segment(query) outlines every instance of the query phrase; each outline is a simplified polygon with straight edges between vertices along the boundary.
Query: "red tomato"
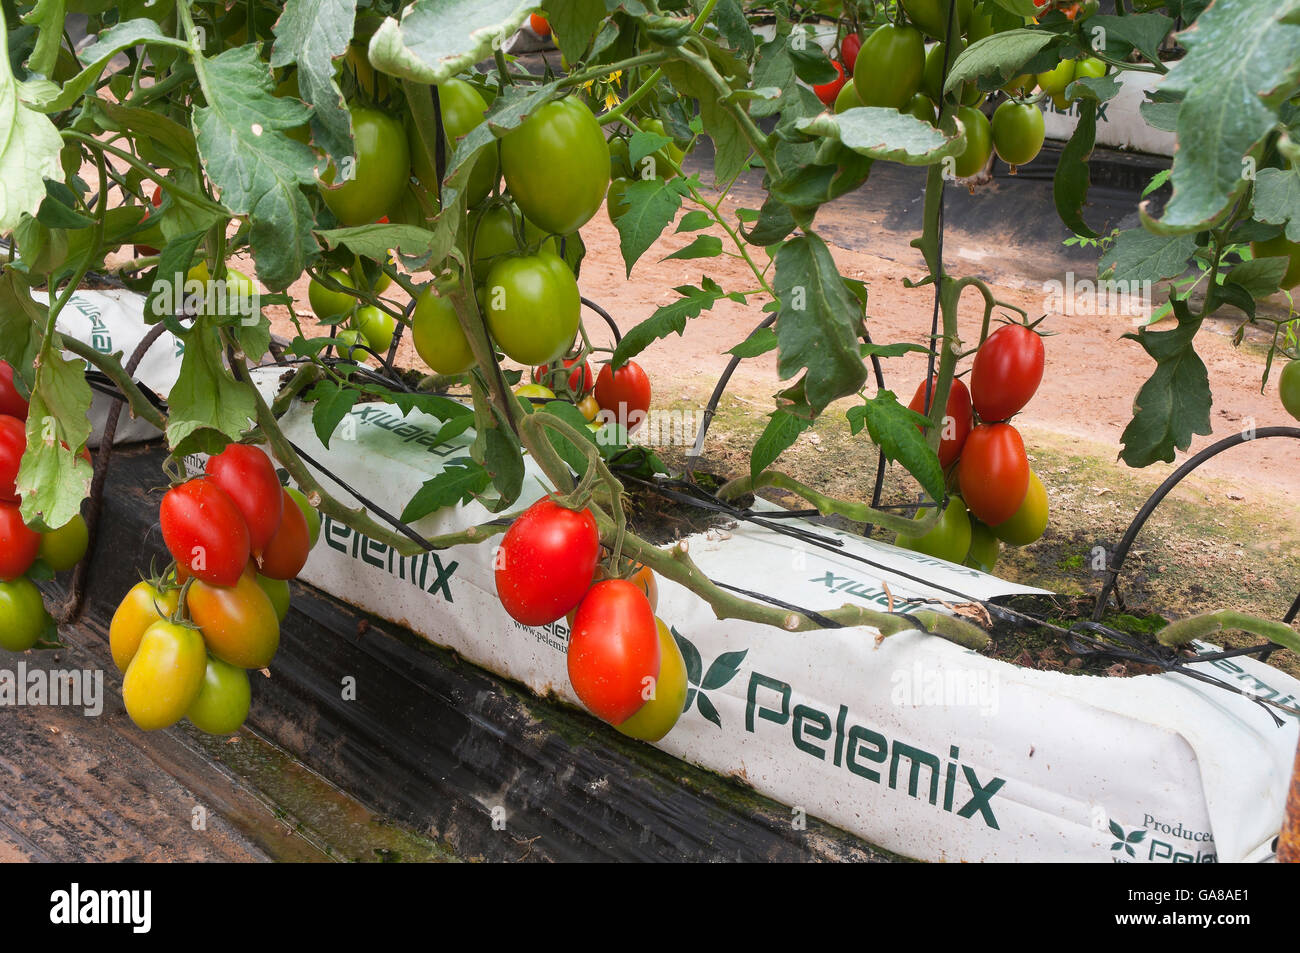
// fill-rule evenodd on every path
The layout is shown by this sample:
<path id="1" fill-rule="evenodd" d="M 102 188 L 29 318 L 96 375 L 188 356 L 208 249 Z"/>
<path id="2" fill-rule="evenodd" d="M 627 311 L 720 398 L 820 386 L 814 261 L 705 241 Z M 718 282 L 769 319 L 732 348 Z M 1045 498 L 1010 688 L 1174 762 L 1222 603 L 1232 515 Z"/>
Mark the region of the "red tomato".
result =
<path id="1" fill-rule="evenodd" d="M 551 32 L 551 26 L 546 18 L 534 13 L 530 15 L 530 25 L 534 33 L 543 38 L 550 36 Z"/>
<path id="2" fill-rule="evenodd" d="M 209 458 L 204 468 L 211 478 L 231 499 L 239 510 L 248 528 L 251 551 L 255 554 L 262 551 L 279 527 L 282 516 L 284 495 L 273 465 L 269 457 L 257 448 L 239 444 L 231 444 L 219 455 Z"/>
<path id="3" fill-rule="evenodd" d="M 134 245 L 134 251 L 137 257 L 150 256 L 155 256 L 160 254 L 159 249 L 146 245 Z M 160 207 L 162 202 L 162 190 L 159 184 L 154 190 L 151 201 L 154 208 Z M 147 207 L 141 221 L 147 220 L 150 216 L 150 211 Z"/>
<path id="4" fill-rule="evenodd" d="M 612 724 L 622 724 L 646 703 L 644 689 L 658 679 L 662 655 L 654 613 L 643 591 L 631 581 L 615 579 L 596 583 L 579 605 L 570 637 L 567 653 L 567 666 L 571 684 L 582 703 L 596 716 Z"/>
<path id="5" fill-rule="evenodd" d="M 178 565 L 191 575 L 216 586 L 232 586 L 237 583 L 250 557 L 249 531 L 236 504 L 210 477 L 200 477 L 170 489 L 164 497 L 160 507 L 160 522 L 164 542 Z"/>
<path id="6" fill-rule="evenodd" d="M 836 79 L 825 84 L 813 85 L 814 92 L 822 103 L 827 106 L 832 106 L 847 80 L 844 67 L 837 61 L 831 61 L 837 73 Z"/>
<path id="7" fill-rule="evenodd" d="M 649 408 L 651 400 L 651 387 L 648 377 L 638 364 L 630 360 L 615 373 L 608 363 L 602 367 L 595 384 L 595 397 L 602 411 L 611 411 L 630 433 L 641 425 Z"/>
<path id="8" fill-rule="evenodd" d="M 24 575 L 37 558 L 40 542 L 40 535 L 26 526 L 22 519 L 17 503 L 0 502 L 0 582 L 10 582 Z"/>
<path id="9" fill-rule="evenodd" d="M 580 603 L 591 585 L 599 553 L 599 533 L 591 510 L 574 511 L 564 508 L 548 497 L 531 505 L 512 525 L 505 535 L 497 555 L 495 579 L 498 596 L 510 617 L 526 625 L 545 625 L 558 620 Z"/>
<path id="10" fill-rule="evenodd" d="M 296 578 L 306 563 L 311 547 L 309 526 L 302 511 L 285 490 L 281 489 L 282 518 L 278 528 L 261 553 L 260 574 L 272 579 L 285 580 Z"/>
<path id="11" fill-rule="evenodd" d="M 941 430 L 941 438 L 938 454 L 941 465 L 946 468 L 958 458 L 973 425 L 973 421 L 970 394 L 962 380 L 954 379 L 951 386 Z M 926 384 L 922 381 L 909 405 L 910 410 L 925 414 Z M 935 385 L 931 384 L 930 396 L 933 401 Z"/>
<path id="12" fill-rule="evenodd" d="M 972 514 L 988 525 L 995 526 L 1011 518 L 1021 506 L 1029 487 L 1029 465 L 1021 437 L 1013 426 L 1003 423 L 978 425 L 970 433 L 962 451 L 959 468 L 959 479 L 961 494 Z"/>
<path id="13" fill-rule="evenodd" d="M 19 499 L 16 489 L 16 481 L 22 458 L 26 448 L 26 435 L 24 421 L 8 415 L 0 415 L 0 501 L 17 503 Z"/>
<path id="14" fill-rule="evenodd" d="M 1043 377 L 1045 357 L 1042 339 L 1035 331 L 1023 325 L 1004 325 L 989 336 L 979 348 L 974 361 L 971 382 L 971 395 L 975 410 L 984 422 L 1004 421 L 1020 411 L 1034 395 Z"/>
<path id="15" fill-rule="evenodd" d="M 846 70 L 851 74 L 855 66 L 862 43 L 860 36 L 856 33 L 849 33 L 842 39 L 840 47 L 840 61 Z"/>
<path id="16" fill-rule="evenodd" d="M 589 364 L 585 359 L 581 363 L 581 367 L 577 367 L 578 358 L 567 358 L 562 361 L 564 368 L 573 368 L 568 379 L 568 387 L 577 397 L 586 393 L 593 387 L 593 375 Z M 556 391 L 559 378 L 562 376 L 556 362 L 546 365 L 533 368 L 533 380 Z"/>
<path id="17" fill-rule="evenodd" d="M 25 421 L 28 414 L 28 401 L 20 396 L 14 383 L 14 369 L 6 362 L 0 359 L 0 414 L 9 415 Z"/>

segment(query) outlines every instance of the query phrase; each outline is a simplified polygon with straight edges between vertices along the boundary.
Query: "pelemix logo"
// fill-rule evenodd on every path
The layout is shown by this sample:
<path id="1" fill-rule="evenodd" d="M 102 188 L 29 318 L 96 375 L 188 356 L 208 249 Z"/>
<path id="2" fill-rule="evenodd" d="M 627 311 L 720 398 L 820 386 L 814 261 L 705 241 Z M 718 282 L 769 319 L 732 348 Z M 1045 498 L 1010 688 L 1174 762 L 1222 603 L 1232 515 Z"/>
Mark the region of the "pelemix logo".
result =
<path id="1" fill-rule="evenodd" d="M 131 925 L 134 933 L 148 933 L 151 928 L 151 890 L 82 890 L 75 881 L 68 890 L 58 890 L 51 894 L 50 923 L 58 925 L 99 925 L 122 924 Z"/>
<path id="2" fill-rule="evenodd" d="M 1185 828 L 1181 822 L 1165 823 L 1146 813 L 1143 820 L 1143 827 L 1128 831 L 1114 820 L 1108 820 L 1108 830 L 1113 840 L 1109 849 L 1113 861 L 1119 863 L 1127 862 L 1124 858 L 1154 862 L 1185 863 L 1217 863 L 1217 855 L 1213 847 L 1213 835 L 1209 832 Z M 1178 844 L 1176 840 L 1187 841 L 1199 846 L 1194 847 Z M 1200 849 L 1200 844 L 1210 844 L 1208 848 Z"/>
<path id="3" fill-rule="evenodd" d="M 449 582 L 460 563 L 454 561 L 445 566 L 436 552 L 424 553 L 409 557 L 401 556 L 387 545 L 374 540 L 327 516 L 323 516 L 322 539 L 332 549 L 346 554 L 367 564 L 384 570 L 400 579 L 408 581 L 430 594 L 440 593 L 450 604 L 453 600 Z"/>
<path id="4" fill-rule="evenodd" d="M 354 418 L 365 424 L 374 426 L 384 430 L 408 443 L 424 446 L 429 453 L 442 457 L 461 451 L 462 447 L 448 443 L 439 436 L 439 432 L 417 423 L 409 422 L 401 415 L 382 409 L 388 405 L 376 403 L 353 409 L 348 416 Z"/>
<path id="5" fill-rule="evenodd" d="M 47 706 L 82 707 L 85 716 L 98 717 L 103 711 L 103 670 L 75 670 L 28 668 L 25 661 L 20 661 L 15 670 L 0 669 L 0 707 Z"/>
<path id="6" fill-rule="evenodd" d="M 694 703 L 703 717 L 718 727 L 722 727 L 720 716 L 706 692 L 721 688 L 734 678 L 749 650 L 727 652 L 717 657 L 704 673 L 701 655 L 693 644 L 678 632 L 673 626 L 669 630 L 682 652 L 687 669 L 688 687 L 682 713 L 688 712 Z"/>
<path id="7" fill-rule="evenodd" d="M 886 763 L 888 767 L 887 787 L 893 791 L 899 787 L 900 765 L 907 764 L 907 795 L 922 799 L 922 781 L 927 781 L 924 798 L 931 805 L 967 820 L 978 815 L 988 828 L 1000 830 L 992 800 L 1007 781 L 997 776 L 983 783 L 972 767 L 961 763 L 959 747 L 951 744 L 946 764 L 936 755 L 885 735 L 863 724 L 848 725 L 848 706 L 840 705 L 833 720 L 830 712 L 801 704 L 791 705 L 793 691 L 789 683 L 753 671 L 749 679 L 746 709 L 746 731 L 756 733 L 759 720 L 790 727 L 792 745 L 807 755 L 831 763 L 875 784 L 881 784 Z M 966 799 L 958 805 L 958 796 Z"/>
<path id="8" fill-rule="evenodd" d="M 827 571 L 820 575 L 812 577 L 809 582 L 822 584 L 833 593 L 852 595 L 886 609 L 892 607 L 892 611 L 906 612 L 924 605 L 920 601 L 903 599 L 896 596 L 891 600 L 890 595 L 881 587 L 850 576 L 843 576 Z M 908 558 L 919 557 L 918 561 L 930 563 L 936 566 L 955 571 L 969 571 L 972 576 L 980 575 L 976 570 L 966 570 L 921 554 L 912 553 L 908 551 L 900 551 L 900 555 Z"/>

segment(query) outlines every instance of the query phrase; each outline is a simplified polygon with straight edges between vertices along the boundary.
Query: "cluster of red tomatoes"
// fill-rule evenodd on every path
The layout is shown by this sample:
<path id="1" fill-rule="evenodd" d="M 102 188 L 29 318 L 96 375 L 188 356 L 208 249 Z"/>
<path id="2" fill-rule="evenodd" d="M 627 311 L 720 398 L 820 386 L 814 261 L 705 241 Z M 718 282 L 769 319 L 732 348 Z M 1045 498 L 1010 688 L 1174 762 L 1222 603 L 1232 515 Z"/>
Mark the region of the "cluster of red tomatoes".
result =
<path id="1" fill-rule="evenodd" d="M 532 383 L 518 386 L 514 392 L 517 397 L 536 402 L 564 399 L 571 401 L 583 415 L 592 431 L 597 431 L 607 423 L 616 422 L 623 424 L 629 433 L 634 432 L 644 421 L 651 402 L 651 388 L 648 376 L 637 362 L 630 361 L 616 370 L 609 364 L 604 365 L 594 381 L 590 365 L 586 360 L 574 357 L 535 367 L 532 371 Z"/>
<path id="2" fill-rule="evenodd" d="M 922 536 L 899 535 L 896 541 L 900 546 L 988 572 L 994 569 L 1002 542 L 1025 546 L 1041 537 L 1048 523 L 1048 507 L 1045 487 L 1030 468 L 1022 438 L 1009 420 L 1026 406 L 1042 380 L 1045 356 L 1042 338 L 1031 327 L 1011 323 L 990 334 L 975 354 L 969 390 L 960 379 L 953 380 L 942 425 L 939 459 L 958 493 L 951 496 L 936 526 Z M 908 407 L 924 413 L 927 385 L 923 381 Z"/>
<path id="3" fill-rule="evenodd" d="M 20 499 L 16 487 L 18 472 L 27 445 L 26 426 L 28 403 L 16 389 L 12 366 L 0 360 L 0 646 L 10 651 L 23 651 L 34 646 L 51 622 L 37 586 L 28 575 L 38 561 L 54 573 L 72 569 L 85 555 L 88 543 L 87 525 L 79 513 L 57 530 L 40 534 L 26 525 L 20 513 Z"/>
<path id="4" fill-rule="evenodd" d="M 602 564 L 599 531 L 590 509 L 569 510 L 549 497 L 530 506 L 509 528 L 496 554 L 495 575 L 497 594 L 510 617 L 529 626 L 549 625 L 567 616 L 570 631 L 566 665 L 574 692 L 591 713 L 632 737 L 656 742 L 670 731 L 682 713 L 688 687 L 685 661 L 668 627 L 655 615 L 658 597 L 657 582 L 648 567 L 637 565 L 626 579 L 612 575 Z"/>
<path id="5" fill-rule="evenodd" d="M 302 494 L 281 487 L 271 460 L 257 448 L 234 443 L 207 461 L 206 474 L 169 489 L 160 506 L 161 535 L 175 563 L 161 578 L 145 580 L 129 590 L 110 623 L 110 645 L 114 661 L 124 673 L 123 696 L 126 710 L 138 727 L 148 731 L 166 728 L 185 717 L 203 731 L 220 735 L 236 731 L 248 715 L 251 694 L 247 671 L 266 668 L 279 646 L 280 624 L 289 610 L 289 580 L 298 576 L 319 533 L 319 517 Z"/>

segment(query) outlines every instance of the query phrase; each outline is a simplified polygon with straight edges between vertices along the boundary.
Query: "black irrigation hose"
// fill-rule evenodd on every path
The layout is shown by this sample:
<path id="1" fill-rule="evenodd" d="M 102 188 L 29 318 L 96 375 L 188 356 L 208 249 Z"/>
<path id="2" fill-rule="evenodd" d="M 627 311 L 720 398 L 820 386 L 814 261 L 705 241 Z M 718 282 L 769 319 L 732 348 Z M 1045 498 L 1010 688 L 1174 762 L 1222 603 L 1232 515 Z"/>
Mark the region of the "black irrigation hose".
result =
<path id="1" fill-rule="evenodd" d="M 606 310 L 590 299 L 584 297 L 580 297 L 580 302 L 603 318 L 612 331 L 616 347 L 621 342 L 622 338 L 621 332 L 615 320 Z"/>

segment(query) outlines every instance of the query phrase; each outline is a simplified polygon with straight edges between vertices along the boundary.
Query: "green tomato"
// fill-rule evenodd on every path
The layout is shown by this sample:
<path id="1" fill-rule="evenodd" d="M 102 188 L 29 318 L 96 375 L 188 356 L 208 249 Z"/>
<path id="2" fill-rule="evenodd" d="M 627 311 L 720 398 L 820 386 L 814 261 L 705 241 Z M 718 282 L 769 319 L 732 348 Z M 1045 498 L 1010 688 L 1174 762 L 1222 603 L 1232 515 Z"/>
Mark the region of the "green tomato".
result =
<path id="1" fill-rule="evenodd" d="M 858 95 L 856 84 L 851 81 L 845 83 L 838 94 L 833 106 L 834 112 L 838 114 L 852 108 L 862 107 L 863 103 Z"/>
<path id="2" fill-rule="evenodd" d="M 1008 95 L 1015 97 L 1024 97 L 1029 95 L 1033 90 L 1036 83 L 1036 77 L 1032 74 L 1019 74 L 1000 89 Z"/>
<path id="3" fill-rule="evenodd" d="M 619 137 L 609 139 L 608 145 L 610 156 L 611 180 L 619 178 L 631 178 L 633 173 L 630 161 L 629 140 Z"/>
<path id="4" fill-rule="evenodd" d="M 321 195 L 327 206 L 345 227 L 372 224 L 395 208 L 409 179 L 411 162 L 406 132 L 400 121 L 376 110 L 354 104 L 349 107 L 356 152 L 339 188 L 329 188 L 335 181 L 337 171 L 332 164 L 322 177 Z"/>
<path id="5" fill-rule="evenodd" d="M 163 729 L 176 723 L 184 716 L 198 697 L 203 686 L 207 660 L 204 638 L 198 629 L 168 621 L 160 621 L 153 624 L 145 632 L 124 676 L 122 690 L 126 710 L 137 726 L 146 731 Z"/>
<path id="6" fill-rule="evenodd" d="M 647 685 L 643 691 L 643 697 L 648 696 L 644 705 L 629 718 L 615 726 L 618 731 L 627 736 L 651 742 L 656 742 L 668 734 L 682 715 L 688 686 L 687 668 L 679 646 L 664 622 L 656 617 L 655 621 L 659 638 L 661 658 L 659 672 L 652 685 Z"/>
<path id="7" fill-rule="evenodd" d="M 454 152 L 457 142 L 483 122 L 489 105 L 477 89 L 464 80 L 450 79 L 438 86 L 439 102 L 444 130 L 448 143 L 448 161 Z M 472 207 L 481 204 L 500 178 L 500 170 L 495 149 L 487 149 L 475 160 L 466 189 L 467 204 Z"/>
<path id="8" fill-rule="evenodd" d="M 564 261 L 549 252 L 543 251 L 531 256 L 512 256 L 501 259 L 491 268 L 485 288 L 487 301 L 487 324 L 496 343 L 508 357 L 524 365 L 532 366 L 548 363 L 561 357 L 573 343 L 580 321 L 580 294 L 572 272 Z"/>
<path id="9" fill-rule="evenodd" d="M 900 547 L 959 564 L 967 557 L 971 543 L 971 526 L 966 507 L 961 498 L 950 497 L 949 502 L 938 522 L 932 529 L 920 536 L 898 535 L 894 543 Z M 922 518 L 929 515 L 929 510 L 923 510 L 917 517 Z"/>
<path id="10" fill-rule="evenodd" d="M 971 542 L 969 551 L 963 565 L 988 573 L 992 572 L 999 558 L 1001 543 L 988 526 L 971 516 Z"/>
<path id="11" fill-rule="evenodd" d="M 602 205 L 610 179 L 610 158 L 606 140 L 599 124 L 590 110 L 580 99 L 571 96 L 540 107 L 500 141 L 501 163 L 507 186 L 523 214 L 549 233 L 562 235 L 572 233 L 592 218 Z"/>
<path id="12" fill-rule="evenodd" d="M 364 343 L 364 337 L 360 330 L 354 328 L 336 329 L 333 335 L 336 342 L 335 346 L 340 356 L 352 359 L 353 350 Z M 367 355 L 363 353 L 356 359 L 364 359 Z"/>
<path id="13" fill-rule="evenodd" d="M 1279 396 L 1284 407 L 1295 419 L 1300 420 L 1300 360 L 1292 360 L 1283 368 L 1279 382 Z"/>
<path id="14" fill-rule="evenodd" d="M 878 28 L 864 41 L 855 65 L 853 81 L 862 105 L 903 109 L 919 89 L 924 73 L 926 59 L 923 39 L 919 31 L 910 27 L 887 24 Z"/>
<path id="15" fill-rule="evenodd" d="M 1050 71 L 1037 74 L 1036 79 L 1038 86 L 1046 93 L 1053 96 L 1062 93 L 1075 77 L 1076 61 L 1071 59 L 1063 61 Z"/>
<path id="16" fill-rule="evenodd" d="M 87 525 L 81 514 L 76 514 L 69 522 L 59 529 L 42 534 L 38 555 L 54 572 L 61 572 L 72 568 L 83 559 L 87 551 L 89 542 Z"/>
<path id="17" fill-rule="evenodd" d="M 627 190 L 632 184 L 631 178 L 622 178 L 613 179 L 609 187 L 606 202 L 606 207 L 611 223 L 616 223 L 617 219 L 628 210 L 624 203 Z"/>
<path id="18" fill-rule="evenodd" d="M 481 212 L 470 212 L 468 224 L 468 234 L 472 237 L 471 272 L 476 285 L 485 281 L 494 261 L 502 255 L 523 251 L 516 236 L 516 226 L 519 220 L 517 211 L 506 205 L 497 204 Z M 547 239 L 545 233 L 525 217 L 522 230 L 525 242 L 534 245 L 540 243 L 553 254 L 558 254 L 558 249 L 554 238 Z"/>
<path id="19" fill-rule="evenodd" d="M 677 175 L 673 167 L 679 167 L 686 154 L 674 141 L 661 120 L 650 119 L 642 122 L 641 126 L 644 131 L 670 139 L 670 141 L 650 155 L 642 158 L 633 171 L 632 178 L 648 179 L 653 178 L 669 179 Z"/>
<path id="20" fill-rule="evenodd" d="M 535 400 L 553 400 L 557 397 L 551 389 L 536 383 L 522 384 L 515 388 L 513 392 L 516 397 L 521 398 L 530 403 Z"/>
<path id="21" fill-rule="evenodd" d="M 1255 259 L 1277 257 L 1288 258 L 1288 265 L 1279 285 L 1282 290 L 1289 290 L 1300 284 L 1300 243 L 1289 241 L 1284 233 L 1270 239 L 1251 243 L 1252 254 Z"/>
<path id="22" fill-rule="evenodd" d="M 1075 66 L 1074 79 L 1093 78 L 1100 78 L 1107 74 L 1109 67 L 1103 60 L 1095 57 L 1088 56 L 1076 62 Z"/>
<path id="23" fill-rule="evenodd" d="M 940 42 L 933 45 L 926 56 L 922 81 L 920 89 L 931 101 L 938 103 L 942 101 L 942 90 L 943 70 L 947 47 L 945 43 Z M 965 42 L 959 39 L 948 61 L 949 69 L 966 47 Z"/>
<path id="24" fill-rule="evenodd" d="M 978 108 L 967 106 L 960 106 L 955 114 L 965 128 L 966 145 L 963 151 L 956 158 L 954 172 L 959 179 L 974 175 L 981 171 L 988 160 L 992 147 L 991 127 L 988 119 Z"/>
<path id="25" fill-rule="evenodd" d="M 283 622 L 289 610 L 291 598 L 288 580 L 272 579 L 258 574 L 256 578 L 257 583 L 267 595 L 275 609 L 278 621 Z"/>
<path id="26" fill-rule="evenodd" d="M 460 374 L 472 367 L 475 361 L 470 345 L 459 322 L 455 309 L 449 299 L 437 296 L 431 286 L 421 293 L 412 316 L 412 337 L 418 354 L 432 370 L 439 374 Z"/>
<path id="27" fill-rule="evenodd" d="M 381 356 L 386 355 L 391 346 L 396 326 L 394 317 L 374 306 L 362 306 L 357 312 L 353 320 L 364 337 L 370 349 Z"/>
<path id="28" fill-rule="evenodd" d="M 328 289 L 313 278 L 309 282 L 308 297 L 311 308 L 318 318 L 327 319 L 350 313 L 359 300 L 351 294 Z M 330 270 L 327 275 L 341 285 L 348 288 L 355 288 L 355 284 L 349 275 L 341 270 Z"/>
<path id="29" fill-rule="evenodd" d="M 50 617 L 45 607 L 39 589 L 25 576 L 8 582 L 0 582 L 0 647 L 12 652 L 21 652 L 33 647 L 50 621 Z"/>
<path id="30" fill-rule="evenodd" d="M 1036 105 L 1016 103 L 1008 100 L 998 106 L 991 121 L 991 129 L 994 147 L 999 157 L 1013 168 L 1031 162 L 1042 150 L 1045 134 L 1045 124 L 1043 114 Z"/>
<path id="31" fill-rule="evenodd" d="M 903 112 L 934 126 L 937 121 L 937 114 L 934 104 L 925 93 L 917 93 Z"/>
<path id="32" fill-rule="evenodd" d="M 1024 499 L 1015 514 L 1009 519 L 991 528 L 994 535 L 1004 542 L 1019 546 L 1029 545 L 1039 539 L 1045 531 L 1048 521 L 1048 501 L 1044 485 L 1034 472 L 1029 472 L 1029 485 Z"/>
<path id="33" fill-rule="evenodd" d="M 305 495 L 295 487 L 285 487 L 286 492 L 294 501 L 302 512 L 307 522 L 309 534 L 309 548 L 314 547 L 319 538 L 321 526 L 321 520 L 319 512 L 312 506 Z"/>
<path id="34" fill-rule="evenodd" d="M 258 294 L 255 284 L 250 277 L 232 267 L 226 266 L 224 279 L 218 282 L 213 279 L 205 260 L 189 268 L 186 277 L 186 285 L 197 282 L 202 286 L 202 298 L 198 303 L 196 314 L 200 315 L 208 313 L 230 314 L 256 311 Z"/>
<path id="35" fill-rule="evenodd" d="M 913 23 L 921 30 L 938 40 L 946 40 L 947 34 L 950 0 L 901 0 L 901 4 L 909 19 Z M 965 25 L 971 21 L 973 14 L 973 0 L 957 0 L 956 7 L 957 23 L 953 32 L 960 37 Z"/>
<path id="36" fill-rule="evenodd" d="M 997 32 L 994 27 L 990 7 L 992 0 L 976 3 L 967 25 L 967 41 L 971 45 Z"/>
<path id="37" fill-rule="evenodd" d="M 251 689 L 247 671 L 209 656 L 199 694 L 186 713 L 189 720 L 199 729 L 209 734 L 224 735 L 237 731 L 247 718 L 251 703 Z"/>

